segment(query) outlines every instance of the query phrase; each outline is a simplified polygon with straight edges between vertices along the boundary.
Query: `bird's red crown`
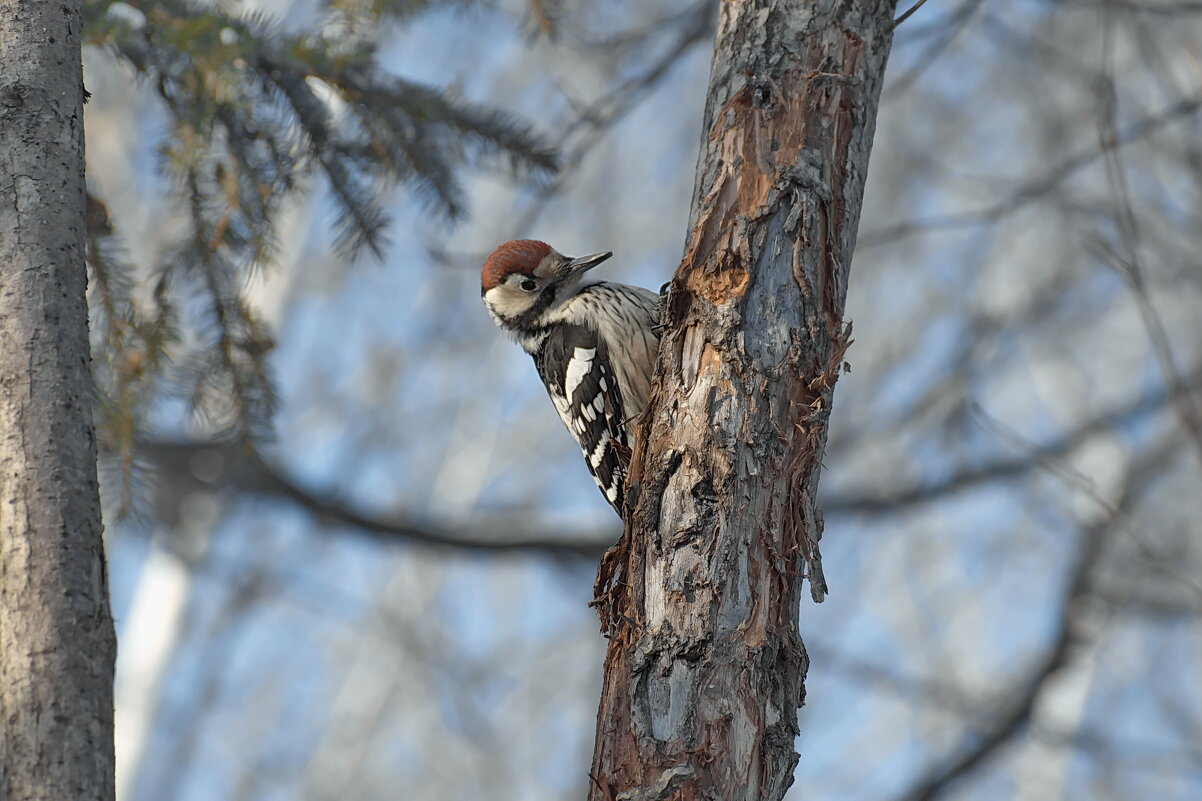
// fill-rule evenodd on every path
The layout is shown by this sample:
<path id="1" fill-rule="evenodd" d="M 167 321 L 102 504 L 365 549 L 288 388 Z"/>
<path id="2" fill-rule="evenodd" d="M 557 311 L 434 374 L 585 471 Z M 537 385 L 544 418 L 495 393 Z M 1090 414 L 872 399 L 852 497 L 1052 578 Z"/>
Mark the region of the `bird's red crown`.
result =
<path id="1" fill-rule="evenodd" d="M 515 272 L 531 274 L 545 256 L 552 250 L 547 243 L 536 240 L 512 240 L 499 245 L 486 259 L 481 274 L 482 291 L 486 292 L 495 287 L 510 273 Z"/>

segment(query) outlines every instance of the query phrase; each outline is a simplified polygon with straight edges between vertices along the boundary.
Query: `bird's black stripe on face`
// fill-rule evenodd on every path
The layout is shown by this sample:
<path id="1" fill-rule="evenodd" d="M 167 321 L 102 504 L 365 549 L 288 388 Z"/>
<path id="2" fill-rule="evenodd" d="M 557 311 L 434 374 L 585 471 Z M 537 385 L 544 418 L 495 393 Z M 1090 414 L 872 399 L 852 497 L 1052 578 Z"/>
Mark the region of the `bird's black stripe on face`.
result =
<path id="1" fill-rule="evenodd" d="M 627 466 L 621 454 L 629 449 L 623 424 L 625 418 L 620 394 L 610 361 L 607 344 L 596 332 L 584 326 L 565 324 L 554 327 L 534 357 L 536 365 L 551 398 L 569 430 L 580 446 L 587 467 L 610 504 L 621 514 L 624 502 L 623 495 Z"/>
<path id="2" fill-rule="evenodd" d="M 558 285 L 553 283 L 545 287 L 535 300 L 531 307 L 521 314 L 509 320 L 512 326 L 519 329 L 530 329 L 537 328 L 539 319 L 554 302 L 557 295 Z"/>

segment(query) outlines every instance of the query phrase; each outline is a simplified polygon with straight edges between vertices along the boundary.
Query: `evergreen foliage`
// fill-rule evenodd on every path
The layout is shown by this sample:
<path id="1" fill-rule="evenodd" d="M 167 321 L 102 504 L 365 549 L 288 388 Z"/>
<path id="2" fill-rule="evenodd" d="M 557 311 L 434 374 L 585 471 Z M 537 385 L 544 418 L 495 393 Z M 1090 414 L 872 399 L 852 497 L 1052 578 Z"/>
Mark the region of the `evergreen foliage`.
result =
<path id="1" fill-rule="evenodd" d="M 118 3 L 96 0 L 85 3 L 85 42 L 131 67 L 166 112 L 170 127 L 159 147 L 160 169 L 169 177 L 184 220 L 184 233 L 159 263 L 135 274 L 152 276 L 151 302 L 138 304 L 131 290 L 135 269 L 123 256 L 103 199 L 89 197 L 89 256 L 102 449 L 116 458 L 126 493 L 134 470 L 132 446 L 146 402 L 172 392 L 186 397 L 206 430 L 215 436 L 258 438 L 267 433 L 275 400 L 264 359 L 272 346 L 271 336 L 244 299 L 244 284 L 253 271 L 271 263 L 278 250 L 280 211 L 321 176 L 337 206 L 336 244 L 348 260 L 365 250 L 380 257 L 389 220 L 382 204 L 397 185 L 415 193 L 431 210 L 453 220 L 464 215 L 466 203 L 455 176 L 462 166 L 498 158 L 521 177 L 538 177 L 555 170 L 554 149 L 522 121 L 504 112 L 467 102 L 448 89 L 418 85 L 379 67 L 375 45 L 382 23 L 400 24 L 433 4 L 415 0 L 334 0 L 323 5 L 317 26 L 297 32 L 264 15 L 242 15 L 232 3 L 202 5 L 174 0 Z"/>

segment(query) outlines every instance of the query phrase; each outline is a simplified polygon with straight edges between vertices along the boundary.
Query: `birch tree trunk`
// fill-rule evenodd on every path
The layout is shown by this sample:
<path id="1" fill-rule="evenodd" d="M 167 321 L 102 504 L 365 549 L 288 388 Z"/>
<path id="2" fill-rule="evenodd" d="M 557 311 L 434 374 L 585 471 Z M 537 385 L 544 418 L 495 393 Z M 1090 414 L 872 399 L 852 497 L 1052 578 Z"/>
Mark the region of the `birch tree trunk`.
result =
<path id="1" fill-rule="evenodd" d="M 110 801 L 113 796 L 112 685 L 115 642 L 109 605 L 96 472 L 96 450 L 91 413 L 93 397 L 85 299 L 83 133 L 80 1 L 0 0 L 0 799 L 7 801 Z"/>
<path id="2" fill-rule="evenodd" d="M 882 79 L 892 36 L 893 0 L 729 0 L 722 2 L 687 247 L 671 286 L 657 381 L 631 470 L 630 491 L 634 504 L 623 539 L 601 562 L 596 595 L 608 646 L 589 796 L 590 800 L 780 799 L 789 786 L 797 759 L 794 744 L 808 661 L 799 633 L 799 601 L 805 577 L 816 602 L 826 593 L 818 547 L 823 518 L 815 500 L 833 390 L 851 334 L 843 322 L 844 301 Z"/>

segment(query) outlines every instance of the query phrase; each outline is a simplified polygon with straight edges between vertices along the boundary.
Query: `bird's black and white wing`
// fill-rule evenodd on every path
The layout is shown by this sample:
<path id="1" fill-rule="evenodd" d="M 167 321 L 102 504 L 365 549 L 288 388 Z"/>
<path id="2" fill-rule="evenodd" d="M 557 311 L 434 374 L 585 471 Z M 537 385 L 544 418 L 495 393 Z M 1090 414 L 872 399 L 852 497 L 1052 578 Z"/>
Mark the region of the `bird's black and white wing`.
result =
<path id="1" fill-rule="evenodd" d="M 563 324 L 554 328 L 534 357 L 538 371 L 563 422 L 580 446 L 588 469 L 609 503 L 622 515 L 624 500 L 624 484 L 630 456 L 630 444 L 627 439 L 622 399 L 612 366 L 607 345 L 597 332 L 583 325 Z"/>

